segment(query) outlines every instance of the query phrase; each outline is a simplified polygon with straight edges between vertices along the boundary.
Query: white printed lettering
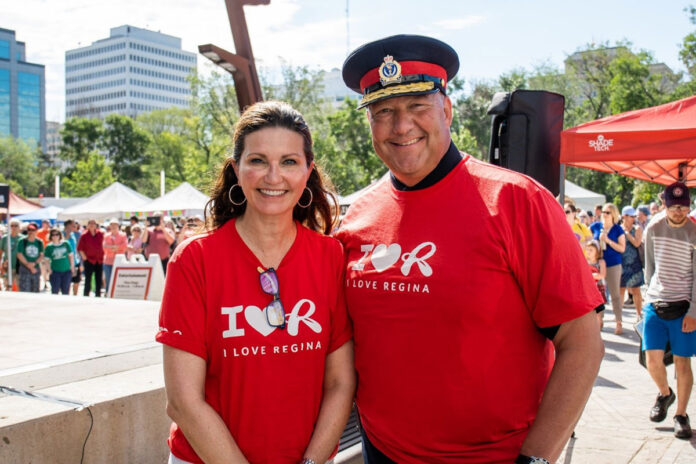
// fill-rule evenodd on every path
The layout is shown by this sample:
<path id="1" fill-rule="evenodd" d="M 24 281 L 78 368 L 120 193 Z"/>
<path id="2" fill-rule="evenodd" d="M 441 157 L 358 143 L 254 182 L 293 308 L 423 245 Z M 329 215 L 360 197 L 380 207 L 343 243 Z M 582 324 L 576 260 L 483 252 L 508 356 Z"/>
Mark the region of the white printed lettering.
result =
<path id="1" fill-rule="evenodd" d="M 431 267 L 425 260 L 433 255 L 437 249 L 433 242 L 424 242 L 417 247 L 410 253 L 406 253 L 401 257 L 404 262 L 401 268 L 401 271 L 404 276 L 408 276 L 410 272 L 411 268 L 414 263 L 417 264 L 423 276 L 427 277 L 431 276 L 433 272 Z M 430 247 L 430 250 L 420 257 L 418 255 L 419 252 L 426 247 Z"/>
<path id="2" fill-rule="evenodd" d="M 243 328 L 237 328 L 237 315 L 243 311 L 243 306 L 239 305 L 240 306 L 228 307 L 221 307 L 221 313 L 228 315 L 228 329 L 224 330 L 222 334 L 223 338 L 230 338 L 235 337 L 244 336 L 245 333 Z"/>
<path id="3" fill-rule="evenodd" d="M 357 262 L 352 266 L 352 270 L 355 270 L 359 271 L 364 270 L 364 263 L 367 258 L 369 253 L 371 252 L 374 247 L 374 245 L 370 244 L 364 244 L 362 245 L 361 246 L 361 250 L 364 254 L 363 255 L 358 262 Z"/>
<path id="4" fill-rule="evenodd" d="M 310 300 L 306 299 L 302 299 L 294 306 L 288 318 L 287 333 L 295 337 L 298 333 L 299 322 L 302 322 L 307 325 L 310 329 L 316 333 L 320 333 L 322 329 L 321 325 L 310 317 L 315 311 L 315 304 Z M 306 302 L 309 306 L 307 312 L 301 316 L 299 315 L 299 311 Z"/>

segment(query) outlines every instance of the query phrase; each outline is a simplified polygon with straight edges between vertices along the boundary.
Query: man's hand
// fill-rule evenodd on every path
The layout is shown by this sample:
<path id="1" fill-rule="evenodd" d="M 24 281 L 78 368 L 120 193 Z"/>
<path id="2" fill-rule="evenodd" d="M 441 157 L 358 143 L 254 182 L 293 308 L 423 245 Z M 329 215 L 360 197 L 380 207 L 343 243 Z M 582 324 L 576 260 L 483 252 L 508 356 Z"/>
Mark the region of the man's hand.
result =
<path id="1" fill-rule="evenodd" d="M 29 262 L 27 266 L 32 274 L 36 274 L 37 272 L 35 265 L 35 263 L 31 262 Z"/>
<path id="2" fill-rule="evenodd" d="M 683 320 L 682 329 L 683 332 L 688 333 L 693 332 L 696 328 L 696 318 L 686 315 Z"/>

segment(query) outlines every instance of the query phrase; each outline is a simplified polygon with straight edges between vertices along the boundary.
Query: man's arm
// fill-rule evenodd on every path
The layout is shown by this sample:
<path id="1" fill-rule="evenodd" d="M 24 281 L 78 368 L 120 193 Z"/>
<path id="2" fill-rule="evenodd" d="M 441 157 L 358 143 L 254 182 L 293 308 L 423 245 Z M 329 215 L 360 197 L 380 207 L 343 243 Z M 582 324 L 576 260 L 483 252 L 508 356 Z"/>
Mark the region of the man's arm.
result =
<path id="1" fill-rule="evenodd" d="M 173 232 L 166 227 L 163 227 L 164 235 L 165 239 L 170 246 L 173 242 L 174 242 L 176 237 L 175 236 Z"/>
<path id="2" fill-rule="evenodd" d="M 553 340 L 556 351 L 556 359 L 535 420 L 520 450 L 521 454 L 546 458 L 550 462 L 556 462 L 582 413 L 590 394 L 604 354 L 604 346 L 601 337 L 595 312 L 592 311 L 574 320 L 563 323 Z"/>
<path id="3" fill-rule="evenodd" d="M 692 278 L 692 282 L 691 303 L 688 312 L 685 316 L 683 320 L 682 327 L 682 331 L 686 333 L 693 332 L 696 328 L 696 278 Z M 692 246 L 691 253 L 692 276 L 696 275 L 694 272 L 696 272 L 696 251 Z"/>

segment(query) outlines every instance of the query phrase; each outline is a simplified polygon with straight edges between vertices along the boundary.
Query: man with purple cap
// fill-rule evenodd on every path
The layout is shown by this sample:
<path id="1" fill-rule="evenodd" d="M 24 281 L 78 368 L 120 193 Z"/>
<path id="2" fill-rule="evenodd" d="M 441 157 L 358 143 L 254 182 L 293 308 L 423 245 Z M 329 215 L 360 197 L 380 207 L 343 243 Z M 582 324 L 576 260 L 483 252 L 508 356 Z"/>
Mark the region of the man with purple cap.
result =
<path id="1" fill-rule="evenodd" d="M 458 151 L 449 134 L 454 111 L 446 89 L 460 67 L 456 52 L 448 45 L 433 38 L 401 34 L 365 44 L 350 54 L 343 66 L 344 83 L 362 96 L 358 107 L 366 109 L 375 151 L 391 172 L 351 205 L 336 236 L 344 245 L 346 256 L 346 297 L 354 326 L 355 362 L 358 375 L 357 404 L 363 431 L 363 456 L 366 464 L 467 463 L 544 463 L 556 461 L 582 412 L 597 374 L 603 351 L 594 309 L 603 303 L 582 253 L 560 207 L 548 191 L 526 176 L 484 163 Z"/>
<path id="2" fill-rule="evenodd" d="M 650 412 L 650 421 L 661 422 L 666 418 L 668 408 L 677 400 L 677 407 L 674 422 L 674 433 L 677 438 L 688 439 L 693 435 L 686 410 L 693 383 L 690 357 L 696 355 L 696 280 L 694 273 L 696 266 L 696 224 L 689 220 L 690 198 L 687 186 L 679 181 L 667 186 L 664 192 L 665 216 L 657 216 L 648 224 L 645 234 L 645 275 L 648 286 L 644 310 L 645 318 L 643 336 L 643 348 L 646 352 L 647 368 L 659 391 L 656 401 Z M 677 383 L 677 394 L 669 387 L 663 357 L 668 341 L 673 353 Z"/>

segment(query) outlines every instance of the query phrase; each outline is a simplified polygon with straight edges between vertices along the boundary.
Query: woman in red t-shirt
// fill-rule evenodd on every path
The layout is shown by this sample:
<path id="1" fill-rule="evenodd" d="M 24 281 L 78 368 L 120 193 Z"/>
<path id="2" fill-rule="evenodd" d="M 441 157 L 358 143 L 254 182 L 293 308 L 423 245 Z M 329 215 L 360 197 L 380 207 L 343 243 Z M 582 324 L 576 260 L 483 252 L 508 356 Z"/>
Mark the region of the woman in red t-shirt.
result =
<path id="1" fill-rule="evenodd" d="M 164 344 L 164 370 L 169 416 L 174 420 L 169 439 L 170 463 L 210 462 L 269 464 L 323 464 L 336 452 L 338 440 L 350 413 L 355 385 L 352 338 L 343 295 L 343 252 L 340 243 L 327 235 L 335 222 L 337 209 L 330 206 L 322 175 L 314 164 L 310 131 L 299 112 L 283 102 L 262 102 L 247 108 L 236 125 L 233 141 L 233 154 L 225 162 L 213 188 L 210 202 L 206 205 L 208 233 L 191 237 L 179 245 L 170 260 L 160 315 L 160 328 L 156 339 Z"/>

